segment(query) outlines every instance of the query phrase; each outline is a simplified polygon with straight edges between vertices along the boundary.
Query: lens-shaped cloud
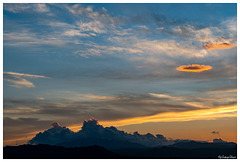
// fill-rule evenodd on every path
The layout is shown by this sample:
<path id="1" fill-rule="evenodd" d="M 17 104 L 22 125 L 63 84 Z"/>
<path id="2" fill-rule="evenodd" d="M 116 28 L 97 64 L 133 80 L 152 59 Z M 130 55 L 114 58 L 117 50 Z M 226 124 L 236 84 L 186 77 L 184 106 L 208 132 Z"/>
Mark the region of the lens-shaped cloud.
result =
<path id="1" fill-rule="evenodd" d="M 207 44 L 202 46 L 208 50 L 219 49 L 226 49 L 231 48 L 236 46 L 236 44 L 230 43 L 210 43 L 212 44 Z"/>
<path id="2" fill-rule="evenodd" d="M 183 65 L 176 68 L 176 70 L 180 71 L 193 72 L 200 72 L 212 69 L 212 67 L 208 65 L 201 65 L 197 64 L 194 64 L 190 65 Z"/>

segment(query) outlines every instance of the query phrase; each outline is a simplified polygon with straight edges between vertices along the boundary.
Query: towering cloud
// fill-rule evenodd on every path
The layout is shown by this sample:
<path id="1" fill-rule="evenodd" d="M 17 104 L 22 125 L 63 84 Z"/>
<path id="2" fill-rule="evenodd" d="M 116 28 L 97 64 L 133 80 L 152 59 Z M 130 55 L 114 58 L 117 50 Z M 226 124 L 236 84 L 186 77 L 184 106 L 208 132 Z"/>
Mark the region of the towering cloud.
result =
<path id="1" fill-rule="evenodd" d="M 75 133 L 65 127 L 60 126 L 57 122 L 52 124 L 52 128 L 49 129 L 43 132 L 38 133 L 38 134 L 28 142 L 31 144 L 42 144 L 59 145 L 68 147 L 72 147 L 92 145 L 96 144 L 108 148 L 134 147 L 147 147 L 165 145 L 173 143 L 174 141 L 168 139 L 162 135 L 158 134 L 155 136 L 149 133 L 143 135 L 136 132 L 132 134 L 127 133 L 119 130 L 113 126 L 109 127 L 104 127 L 98 123 L 98 121 L 92 118 L 87 121 L 83 121 L 83 125 L 81 130 Z"/>
<path id="2" fill-rule="evenodd" d="M 75 133 L 67 128 L 61 126 L 56 122 L 50 125 L 53 127 L 43 132 L 38 133 L 34 138 L 29 141 L 30 144 L 46 144 L 53 145 L 70 140 L 74 135 Z"/>

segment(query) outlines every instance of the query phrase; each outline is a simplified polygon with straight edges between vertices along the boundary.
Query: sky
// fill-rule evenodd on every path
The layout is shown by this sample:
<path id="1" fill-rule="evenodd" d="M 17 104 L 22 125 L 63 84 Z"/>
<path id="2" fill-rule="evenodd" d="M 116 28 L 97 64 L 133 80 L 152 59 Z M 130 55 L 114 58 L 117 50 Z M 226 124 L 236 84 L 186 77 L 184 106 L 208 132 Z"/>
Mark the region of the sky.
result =
<path id="1" fill-rule="evenodd" d="M 37 133 L 49 128 L 51 123 L 58 122 L 77 132 L 81 127 L 84 120 L 94 117 L 104 126 L 115 126 L 119 129 L 130 133 L 134 132 L 160 134 L 173 139 L 187 139 L 211 141 L 213 138 L 220 137 L 227 141 L 237 142 L 237 4 L 219 3 L 197 4 L 167 4 L 62 4 L 16 4 L 4 3 L 3 8 L 3 73 L 4 77 L 3 98 L 4 106 L 3 113 L 4 145 L 13 145 L 25 143 Z"/>

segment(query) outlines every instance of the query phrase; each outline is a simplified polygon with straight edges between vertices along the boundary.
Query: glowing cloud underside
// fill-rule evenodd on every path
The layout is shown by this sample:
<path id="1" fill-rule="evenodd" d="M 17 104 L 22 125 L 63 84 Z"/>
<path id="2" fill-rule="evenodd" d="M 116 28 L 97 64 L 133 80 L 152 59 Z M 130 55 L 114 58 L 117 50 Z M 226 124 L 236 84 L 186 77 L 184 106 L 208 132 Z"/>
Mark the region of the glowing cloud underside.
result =
<path id="1" fill-rule="evenodd" d="M 208 65 L 203 65 L 193 64 L 191 65 L 183 65 L 176 68 L 176 70 L 180 71 L 193 72 L 200 72 L 212 69 L 212 67 Z"/>
<path id="2" fill-rule="evenodd" d="M 230 43 L 213 43 L 211 44 L 207 44 L 203 46 L 205 48 L 209 50 L 218 49 L 226 49 L 231 48 L 236 46 L 236 44 Z"/>

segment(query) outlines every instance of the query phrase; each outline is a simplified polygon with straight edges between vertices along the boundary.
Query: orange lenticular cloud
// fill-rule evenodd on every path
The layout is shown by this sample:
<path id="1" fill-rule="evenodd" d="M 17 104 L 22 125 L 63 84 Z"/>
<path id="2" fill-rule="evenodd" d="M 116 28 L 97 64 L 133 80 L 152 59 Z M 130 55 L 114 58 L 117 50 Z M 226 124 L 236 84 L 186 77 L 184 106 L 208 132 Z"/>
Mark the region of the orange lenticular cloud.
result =
<path id="1" fill-rule="evenodd" d="M 194 64 L 190 65 L 183 65 L 176 68 L 176 70 L 180 71 L 193 72 L 200 72 L 212 69 L 212 67 L 208 65 L 201 65 L 197 64 Z"/>
<path id="2" fill-rule="evenodd" d="M 236 44 L 230 43 L 213 43 L 211 44 L 207 44 L 202 46 L 208 50 L 219 49 L 226 49 L 231 48 L 236 46 Z"/>

